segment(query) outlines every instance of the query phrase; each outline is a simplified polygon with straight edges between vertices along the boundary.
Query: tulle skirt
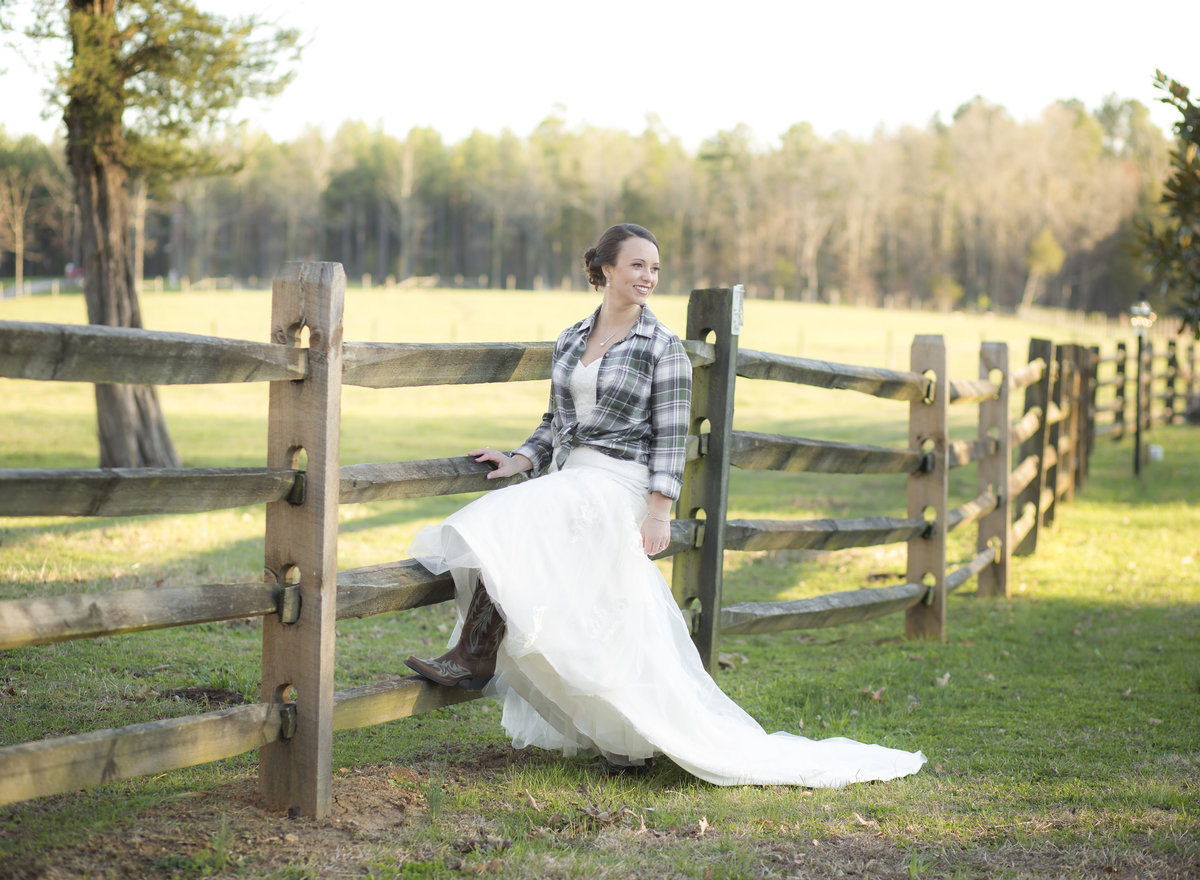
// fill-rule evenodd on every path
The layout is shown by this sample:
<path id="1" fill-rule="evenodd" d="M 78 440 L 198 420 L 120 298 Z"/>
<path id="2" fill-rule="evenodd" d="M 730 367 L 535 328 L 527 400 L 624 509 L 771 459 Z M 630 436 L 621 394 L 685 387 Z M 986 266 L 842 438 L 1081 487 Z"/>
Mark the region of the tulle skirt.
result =
<path id="1" fill-rule="evenodd" d="M 796 784 L 817 788 L 912 775 L 925 763 L 924 755 L 836 737 L 817 741 L 784 732 L 770 734 L 720 690 L 704 668 L 666 581 L 641 548 L 640 525 L 646 513 L 647 473 L 643 466 L 614 459 L 590 448 L 574 449 L 562 470 L 485 495 L 417 535 L 409 553 L 436 574 L 451 570 L 456 582 L 460 626 L 478 574 L 506 621 L 506 634 L 497 656 L 497 674 L 486 692 L 503 698 L 503 726 L 517 748 L 532 745 L 564 752 L 596 751 L 617 764 L 637 764 L 662 753 L 694 775 L 717 784 Z"/>

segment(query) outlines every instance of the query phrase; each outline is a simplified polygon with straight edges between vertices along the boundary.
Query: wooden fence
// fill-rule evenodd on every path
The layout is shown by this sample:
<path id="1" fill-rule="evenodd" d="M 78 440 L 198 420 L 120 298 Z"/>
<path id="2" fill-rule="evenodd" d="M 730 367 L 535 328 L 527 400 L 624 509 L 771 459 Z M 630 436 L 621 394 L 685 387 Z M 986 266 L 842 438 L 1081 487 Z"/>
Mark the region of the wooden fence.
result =
<path id="1" fill-rule="evenodd" d="M 484 491 L 509 482 L 486 480 L 487 467 L 464 458 L 338 466 L 341 386 L 390 387 L 539 380 L 549 378 L 552 343 L 406 344 L 342 342 L 345 277 L 339 263 L 289 263 L 274 281 L 271 343 L 107 327 L 0 322 L 0 377 L 146 385 L 270 381 L 267 466 L 232 469 L 0 470 L 0 516 L 118 516 L 205 511 L 266 503 L 265 583 L 201 585 L 106 594 L 27 598 L 0 602 L 0 649 L 253 616 L 264 618 L 260 702 L 206 713 L 0 748 L 0 805 L 260 750 L 260 789 L 268 806 L 320 817 L 329 813 L 332 733 L 409 716 L 478 696 L 412 678 L 334 690 L 334 621 L 410 609 L 453 599 L 453 581 L 408 559 L 343 571 L 337 570 L 337 506 L 368 501 Z M 980 596 L 1007 596 L 1010 553 L 1032 553 L 1058 505 L 1083 484 L 1094 424 L 1099 358 L 1094 350 L 1034 340 L 1026 365 L 1011 370 L 1007 345 L 987 342 L 980 351 L 979 379 L 948 377 L 945 344 L 939 336 L 916 337 L 909 371 L 883 370 L 738 349 L 741 289 L 692 292 L 684 342 L 694 369 L 693 420 L 682 492 L 665 555 L 674 556 L 672 588 L 711 669 L 721 634 L 770 632 L 834 625 L 904 611 L 908 636 L 944 638 L 947 595 L 977 577 Z M 733 430 L 733 393 L 737 377 L 797 383 L 907 403 L 910 427 L 907 447 L 898 449 Z M 908 561 L 904 583 L 787 602 L 721 604 L 723 552 L 786 548 L 838 549 L 905 542 Z M 725 520 L 730 468 L 907 476 L 907 516 L 803 521 Z M 976 555 L 948 572 L 946 535 L 972 525 L 977 528 Z M 971 464 L 977 467 L 977 495 L 950 508 L 948 471 Z M 977 435 L 952 442 L 948 430 L 949 406 L 979 408 Z M 1010 420 L 1010 394 L 1025 391 L 1019 417 Z M 1106 409 L 1123 425 L 1124 408 Z M 1109 384 L 1124 399 L 1124 381 Z"/>

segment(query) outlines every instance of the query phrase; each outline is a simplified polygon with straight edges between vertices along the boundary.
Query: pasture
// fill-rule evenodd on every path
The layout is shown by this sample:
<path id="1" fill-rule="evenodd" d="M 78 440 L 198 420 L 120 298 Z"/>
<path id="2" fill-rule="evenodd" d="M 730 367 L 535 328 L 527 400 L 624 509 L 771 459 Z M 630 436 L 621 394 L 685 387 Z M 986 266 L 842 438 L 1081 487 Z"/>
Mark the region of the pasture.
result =
<path id="1" fill-rule="evenodd" d="M 1090 481 L 1031 557 L 1014 561 L 1014 599 L 996 602 L 951 596 L 947 645 L 904 642 L 898 617 L 824 631 L 728 639 L 719 683 L 767 728 L 846 736 L 926 751 L 931 763 L 912 780 L 832 791 L 713 789 L 666 765 L 640 777 L 606 777 L 584 760 L 510 751 L 487 700 L 336 736 L 335 816 L 323 824 L 272 816 L 253 809 L 253 756 L 1 809 L 0 859 L 15 872 L 146 876 L 563 876 L 760 877 L 833 874 L 835 868 L 871 876 L 1188 876 L 1200 872 L 1197 807 L 1200 585 L 1195 568 L 1200 441 L 1194 428 L 1154 429 L 1166 455 L 1136 483 L 1130 475 L 1130 444 L 1099 443 Z M 208 625 L 0 653 L 0 744 L 190 713 L 199 701 L 252 698 L 257 689 L 259 633 L 251 623 Z M 98 520 L 0 519 L 0 597 L 256 580 L 262 567 L 263 509 L 249 508 L 201 515 Z M 897 313 L 749 300 L 741 347 L 903 370 L 914 333 L 942 333 L 948 341 L 952 376 L 975 378 L 980 341 L 1008 341 L 1017 367 L 1032 336 L 1113 346 L 1101 326 L 939 313 Z M 535 425 L 545 405 L 545 382 L 452 388 L 344 389 L 342 463 L 451 456 L 480 444 L 515 447 Z M 597 302 L 582 294 L 348 291 L 347 341 L 547 340 Z M 91 467 L 96 455 L 90 385 L 0 380 L 0 461 L 6 467 Z M 735 423 L 740 429 L 902 445 L 906 407 L 853 394 L 739 380 Z M 266 388 L 253 385 L 160 388 L 175 443 L 188 466 L 227 467 L 261 465 L 265 452 Z M 868 585 L 903 570 L 903 550 L 883 547 L 827 555 L 797 551 L 726 554 L 725 602 L 793 598 Z M 729 516 L 794 518 L 904 511 L 904 479 L 733 472 Z M 405 673 L 399 659 L 443 644 L 451 612 L 442 606 L 338 624 L 338 688 Z M 340 568 L 400 559 L 416 529 L 465 501 L 446 497 L 352 505 L 340 514 Z M 147 327 L 266 340 L 270 306 L 267 292 L 144 296 Z M 0 302 L 0 320 L 84 321 L 80 297 Z M 651 306 L 670 326 L 683 327 L 684 298 L 656 297 Z M 969 498 L 974 475 L 952 475 L 951 497 Z"/>

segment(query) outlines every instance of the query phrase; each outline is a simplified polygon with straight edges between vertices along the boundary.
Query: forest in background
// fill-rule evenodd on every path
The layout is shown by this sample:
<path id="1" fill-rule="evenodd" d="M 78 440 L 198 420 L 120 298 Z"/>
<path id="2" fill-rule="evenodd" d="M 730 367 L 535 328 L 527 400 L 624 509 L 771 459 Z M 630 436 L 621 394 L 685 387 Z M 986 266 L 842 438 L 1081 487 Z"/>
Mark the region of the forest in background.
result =
<path id="1" fill-rule="evenodd" d="M 980 98 L 962 106 L 951 120 L 860 138 L 818 136 L 808 124 L 797 124 L 769 146 L 758 144 L 745 126 L 719 132 L 691 152 L 652 118 L 642 133 L 568 126 L 553 114 L 528 135 L 477 133 L 448 145 L 434 129 L 414 128 L 403 139 L 352 121 L 328 137 L 315 127 L 291 142 L 276 143 L 250 125 L 229 130 L 213 145 L 229 167 L 220 175 L 190 178 L 156 193 L 133 180 L 135 270 L 171 280 L 228 277 L 244 284 L 265 284 L 288 259 L 342 261 L 351 281 L 420 281 L 464 288 L 583 289 L 580 255 L 607 225 L 628 219 L 653 229 L 662 246 L 664 290 L 744 283 L 749 295 L 865 305 L 1014 310 L 1032 304 L 1085 311 L 1122 312 L 1137 298 L 1146 276 L 1129 250 L 1136 220 L 1158 217 L 1170 143 L 1140 102 L 1113 97 L 1093 111 L 1077 101 L 1056 101 L 1035 121 L 1017 122 L 1003 108 Z M 73 200 L 61 144 L 7 137 L 0 127 L 0 187 L 26 193 L 24 274 L 57 276 L 78 259 Z M 0 221 L 0 278 L 14 276 L 14 229 Z"/>

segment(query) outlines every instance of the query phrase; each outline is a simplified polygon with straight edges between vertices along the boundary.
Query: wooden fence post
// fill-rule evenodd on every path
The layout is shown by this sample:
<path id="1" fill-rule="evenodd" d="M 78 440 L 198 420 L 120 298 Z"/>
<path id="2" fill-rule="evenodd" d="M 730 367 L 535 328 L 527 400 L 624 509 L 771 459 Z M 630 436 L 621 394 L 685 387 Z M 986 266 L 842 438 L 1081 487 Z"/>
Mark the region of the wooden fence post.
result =
<path id="1" fill-rule="evenodd" d="M 672 589 L 681 609 L 693 611 L 693 637 L 705 666 L 714 673 L 717 665 L 722 589 L 725 526 L 737 358 L 737 339 L 741 324 L 743 288 L 739 285 L 731 289 L 694 290 L 689 298 L 686 338 L 712 342 L 717 356 L 713 364 L 693 370 L 692 422 L 689 432 L 700 436 L 700 456 L 685 466 L 682 491 L 676 505 L 676 517 L 702 519 L 695 548 L 676 554 L 672 559 Z"/>
<path id="2" fill-rule="evenodd" d="M 1177 389 L 1177 381 L 1179 374 L 1179 363 L 1176 340 L 1168 340 L 1167 359 L 1166 386 L 1164 396 L 1166 403 L 1167 413 L 1165 419 L 1165 424 L 1174 424 L 1181 413 L 1180 409 L 1177 404 L 1179 393 Z"/>
<path id="3" fill-rule="evenodd" d="M 1065 395 L 1065 385 L 1069 378 L 1061 347 L 1057 347 L 1054 356 L 1050 394 L 1050 402 L 1061 418 L 1048 426 L 1046 442 L 1048 453 L 1042 461 L 1046 469 L 1045 484 L 1043 491 L 1044 506 L 1040 512 L 1042 517 L 1042 526 L 1048 528 L 1053 525 L 1059 499 L 1058 482 L 1064 421 L 1061 417 Z"/>
<path id="4" fill-rule="evenodd" d="M 908 517 L 930 520 L 929 534 L 911 539 L 907 545 L 907 583 L 925 583 L 930 588 L 924 600 L 906 611 L 906 635 L 910 638 L 944 639 L 946 608 L 946 545 L 948 501 L 948 382 L 945 344 L 941 336 L 920 335 L 913 338 L 910 370 L 930 376 L 930 392 L 925 400 L 915 400 L 910 403 L 909 448 L 923 450 L 928 456 L 929 470 L 909 474 L 907 490 Z"/>
<path id="5" fill-rule="evenodd" d="M 1114 389 L 1115 398 L 1114 403 L 1119 405 L 1114 410 L 1114 420 L 1116 425 L 1113 435 L 1114 442 L 1124 439 L 1126 428 L 1127 386 L 1128 378 L 1127 364 L 1128 360 L 1128 351 L 1126 342 L 1118 342 L 1117 347 L 1117 353 L 1120 359 L 1116 362 L 1117 382 Z"/>
<path id="6" fill-rule="evenodd" d="M 331 809 L 331 793 L 336 595 L 343 312 L 346 276 L 340 263 L 287 263 L 273 283 L 272 342 L 300 346 L 303 329 L 308 331 L 307 374 L 303 380 L 270 383 L 267 466 L 301 468 L 305 473 L 291 499 L 266 505 L 265 574 L 268 581 L 285 585 L 278 615 L 264 618 L 261 700 L 284 704 L 282 739 L 260 749 L 259 788 L 268 809 L 289 809 L 313 818 L 325 817 Z"/>
<path id="7" fill-rule="evenodd" d="M 1153 426 L 1155 374 L 1154 374 L 1155 364 L 1154 343 L 1152 339 L 1146 338 L 1142 359 L 1144 366 L 1144 371 L 1140 374 L 1143 378 L 1142 401 L 1143 435 L 1147 434 Z"/>
<path id="8" fill-rule="evenodd" d="M 1096 426 L 1095 422 L 1099 379 L 1100 349 L 1098 345 L 1087 347 L 1085 354 L 1087 390 L 1085 395 L 1086 407 L 1085 442 L 1085 450 L 1082 460 L 1082 468 L 1080 482 L 1081 488 L 1090 471 L 1090 458 L 1094 450 L 1096 437 Z"/>
<path id="9" fill-rule="evenodd" d="M 1009 360 L 1007 343 L 984 343 L 980 348 L 980 378 L 991 379 L 997 371 L 999 391 L 996 398 L 981 402 L 979 416 L 979 439 L 990 451 L 979 460 L 977 469 L 979 495 L 990 490 L 997 498 L 997 508 L 981 518 L 978 525 L 977 552 L 995 544 L 996 556 L 992 564 L 981 570 L 978 576 L 977 592 L 980 596 L 1009 597 L 1009 565 L 1011 550 L 1011 500 L 1008 486 L 1011 469 L 1011 434 L 1009 426 Z"/>
<path id="10" fill-rule="evenodd" d="M 1022 445 L 1019 457 L 1023 460 L 1032 455 L 1037 457 L 1038 465 L 1035 475 L 1018 498 L 1015 513 L 1020 515 L 1027 505 L 1032 503 L 1037 511 L 1032 526 L 1018 545 L 1012 549 L 1015 555 L 1031 555 L 1036 552 L 1038 536 L 1042 524 L 1043 498 L 1046 481 L 1046 453 L 1049 442 L 1048 418 L 1051 387 L 1055 361 L 1055 347 L 1053 341 L 1041 339 L 1030 339 L 1028 360 L 1032 362 L 1040 358 L 1046 366 L 1040 379 L 1026 388 L 1024 410 L 1026 414 L 1035 407 L 1041 409 L 1042 415 L 1037 430 Z"/>
<path id="11" fill-rule="evenodd" d="M 1073 500 L 1075 491 L 1076 464 L 1079 449 L 1080 379 L 1078 365 L 1078 346 L 1073 343 L 1060 347 L 1059 354 L 1061 385 L 1058 401 L 1066 416 L 1059 425 L 1059 461 L 1057 469 L 1057 479 L 1063 485 L 1058 498 L 1068 503 Z"/>
<path id="12" fill-rule="evenodd" d="M 1200 406 L 1200 402 L 1196 397 L 1196 343 L 1192 342 L 1189 347 L 1186 400 L 1186 406 L 1190 410 L 1194 407 Z"/>

